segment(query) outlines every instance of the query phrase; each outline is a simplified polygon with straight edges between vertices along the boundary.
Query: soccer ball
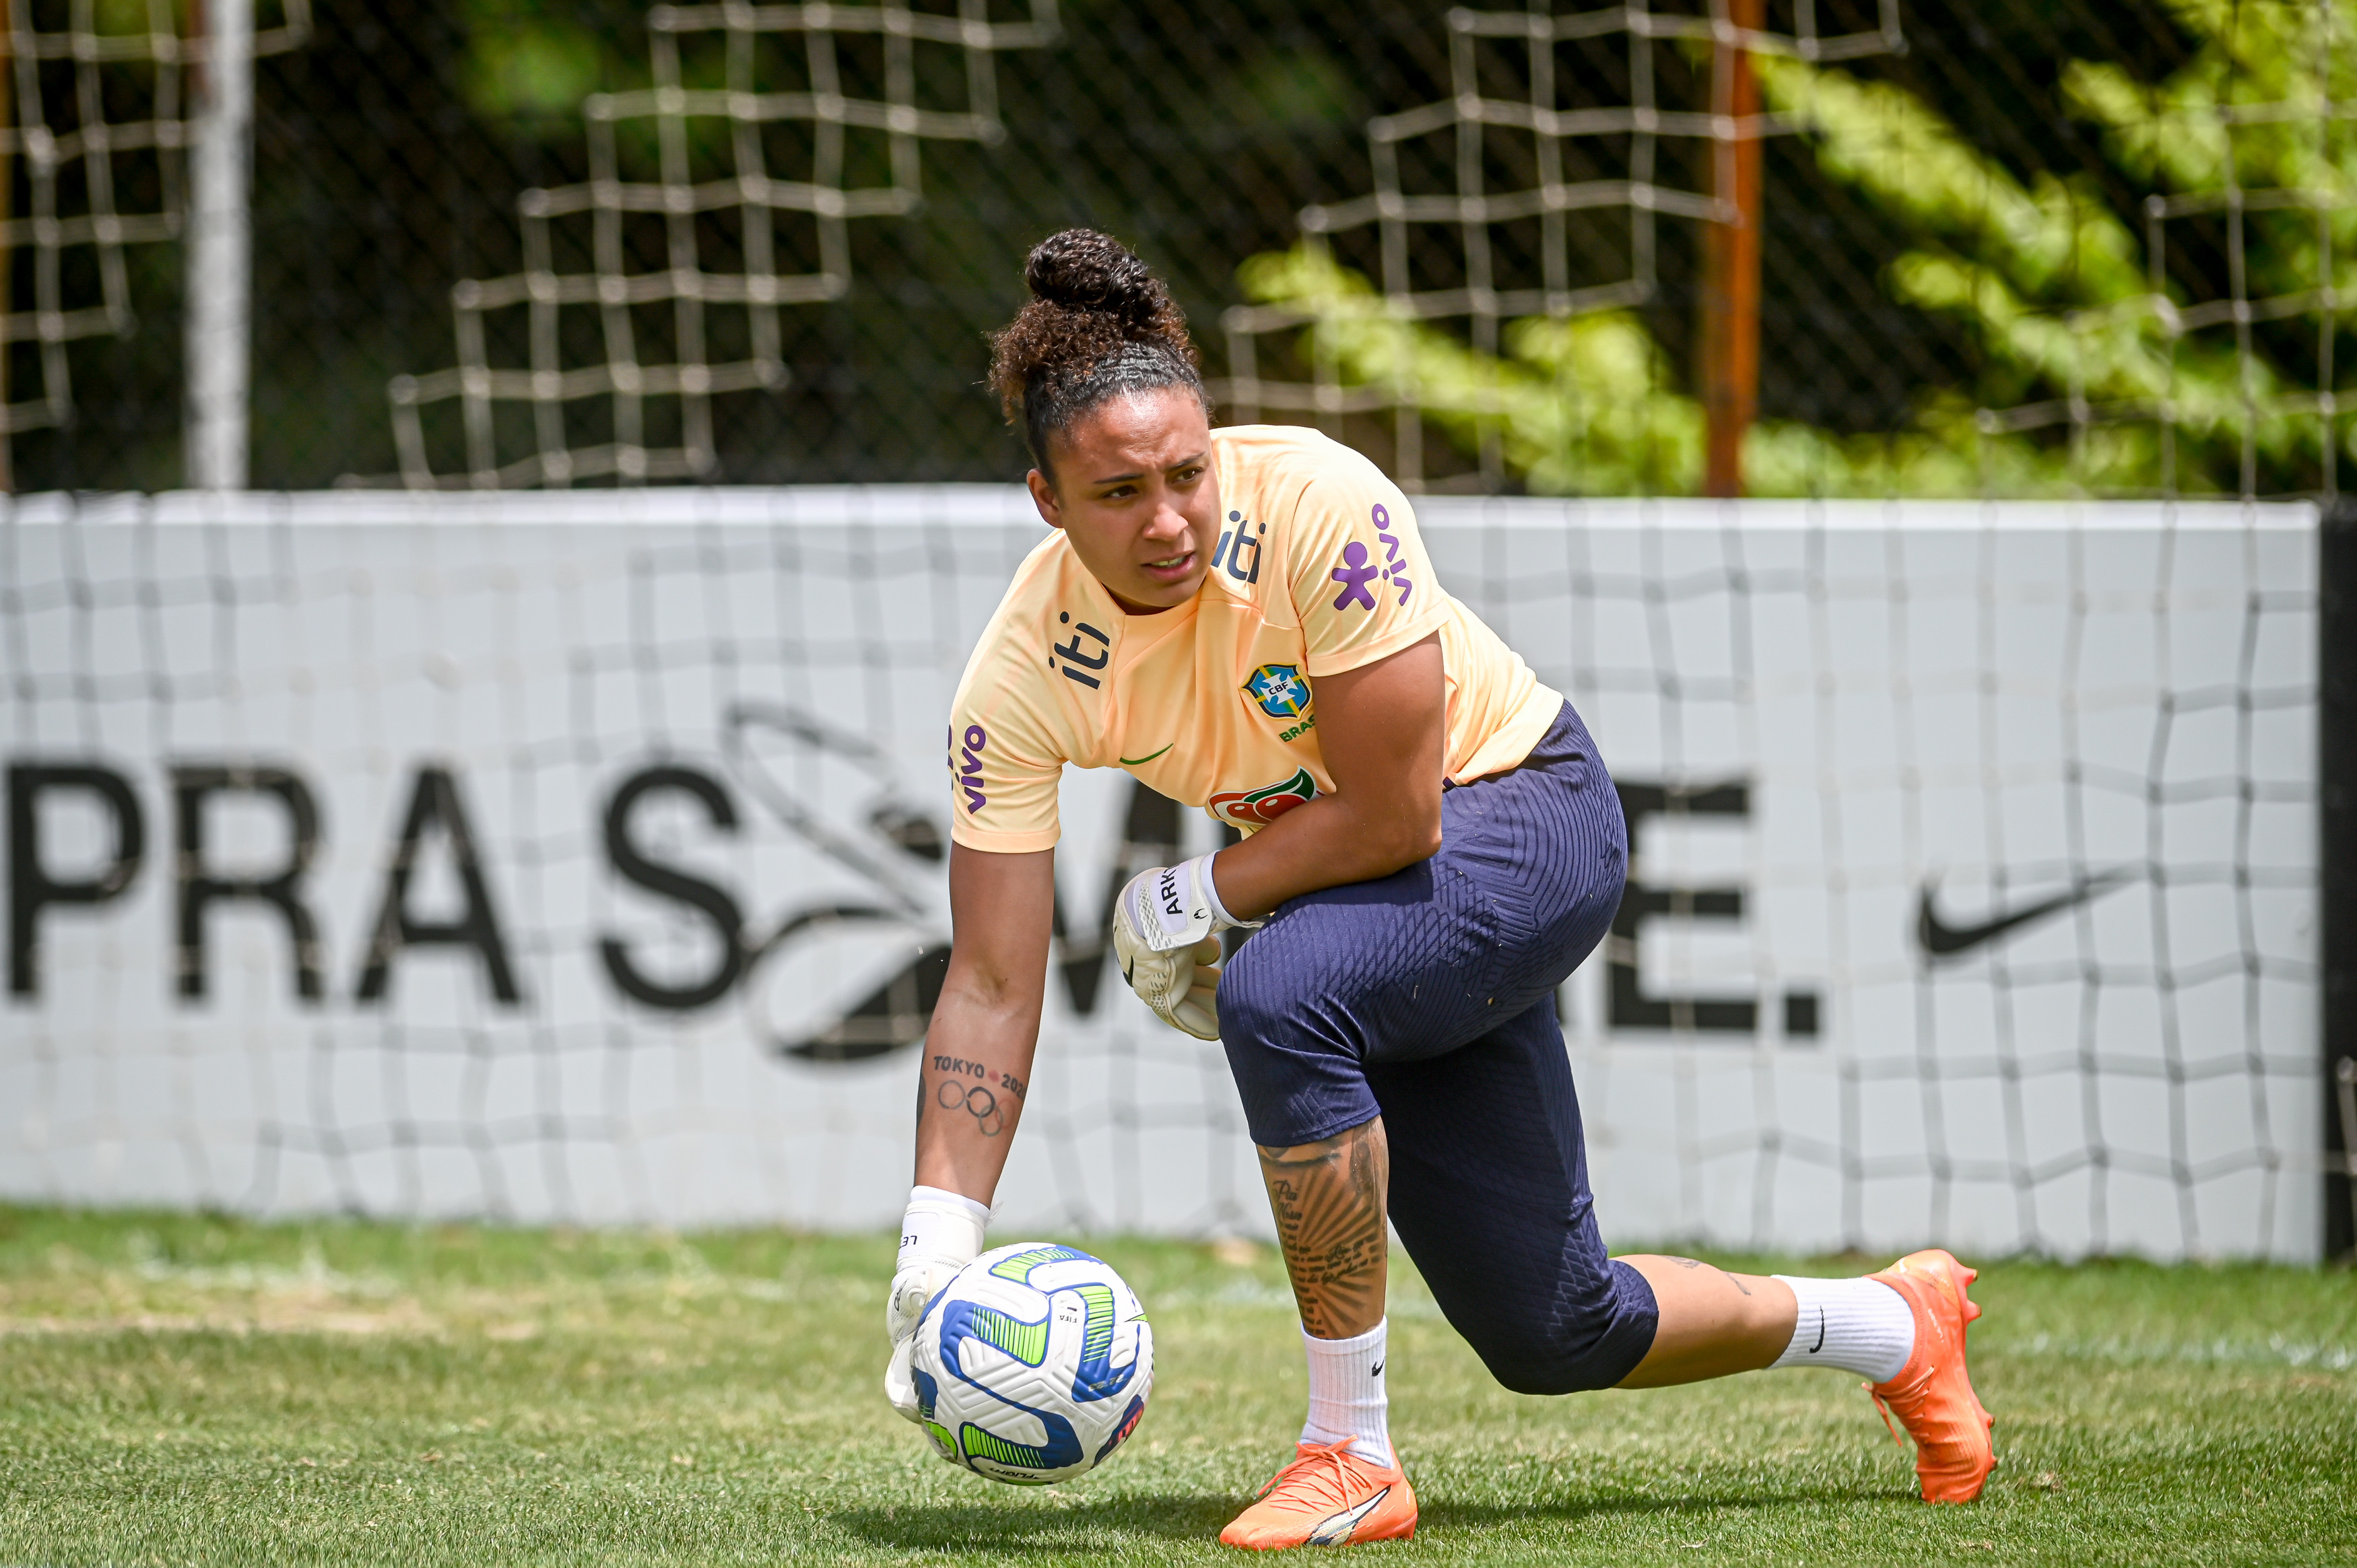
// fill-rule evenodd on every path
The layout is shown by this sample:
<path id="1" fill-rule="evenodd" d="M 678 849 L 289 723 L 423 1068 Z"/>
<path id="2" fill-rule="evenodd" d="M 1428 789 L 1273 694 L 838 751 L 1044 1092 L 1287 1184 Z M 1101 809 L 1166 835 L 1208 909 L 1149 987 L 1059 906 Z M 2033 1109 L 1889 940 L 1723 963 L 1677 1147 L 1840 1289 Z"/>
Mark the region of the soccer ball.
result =
<path id="1" fill-rule="evenodd" d="M 993 1249 L 965 1266 L 929 1305 L 917 1332 L 912 1371 L 924 1428 L 941 1457 L 992 1479 L 1028 1486 L 1081 1477 L 1102 1462 L 1137 1427 L 1152 1382 L 1152 1333 L 1137 1297 L 1110 1266 L 1090 1254 L 1057 1244 L 1027 1242 Z"/>

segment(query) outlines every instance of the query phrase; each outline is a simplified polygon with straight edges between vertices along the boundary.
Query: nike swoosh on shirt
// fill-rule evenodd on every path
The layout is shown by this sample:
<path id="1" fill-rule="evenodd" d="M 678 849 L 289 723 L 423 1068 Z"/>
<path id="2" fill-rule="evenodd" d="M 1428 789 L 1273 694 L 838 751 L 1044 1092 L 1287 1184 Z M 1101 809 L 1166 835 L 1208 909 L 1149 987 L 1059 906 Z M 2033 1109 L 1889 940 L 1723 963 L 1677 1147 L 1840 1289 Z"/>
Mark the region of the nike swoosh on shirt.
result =
<path id="1" fill-rule="evenodd" d="M 1166 753 L 1175 746 L 1175 742 L 1148 756 L 1137 758 L 1119 758 L 1120 765 L 1126 767 L 1142 765 Z"/>
<path id="2" fill-rule="evenodd" d="M 1917 941 L 1928 955 L 1936 958 L 1954 957 L 1990 942 L 2010 931 L 2088 901 L 2130 879 L 2131 872 L 2116 870 L 2077 881 L 2067 891 L 2003 912 L 1972 926 L 1953 926 L 1941 918 L 1934 903 L 1937 883 L 1926 882 L 1921 893 L 1916 928 Z"/>

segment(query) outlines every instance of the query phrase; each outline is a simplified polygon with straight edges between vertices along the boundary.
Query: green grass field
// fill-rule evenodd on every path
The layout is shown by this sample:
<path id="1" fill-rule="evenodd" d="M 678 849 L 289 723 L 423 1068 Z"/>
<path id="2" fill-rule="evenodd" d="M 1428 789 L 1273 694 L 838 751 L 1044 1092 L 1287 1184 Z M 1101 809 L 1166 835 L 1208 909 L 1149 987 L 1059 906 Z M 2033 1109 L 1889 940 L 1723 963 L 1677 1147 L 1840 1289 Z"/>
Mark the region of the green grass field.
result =
<path id="1" fill-rule="evenodd" d="M 956 1556 L 1042 1563 L 1214 1561 L 1216 1530 L 1289 1449 L 1305 1382 L 1280 1266 L 1270 1252 L 1128 1240 L 1100 1244 L 1144 1295 L 1157 1328 L 1157 1388 L 1140 1433 L 1103 1472 L 1061 1488 L 996 1487 L 940 1463 L 877 1393 L 889 1241 L 759 1232 L 687 1236 L 327 1223 L 265 1226 L 217 1218 L 0 1208 L 0 1563 L 446 1562 L 913 1562 Z M 1531 1399 L 1498 1390 L 1401 1263 L 1393 1289 L 1394 1426 L 1424 1506 L 1417 1541 L 1358 1549 L 1376 1563 L 2002 1562 L 2238 1563 L 2357 1562 L 2357 1283 L 2347 1271 L 2003 1263 L 1984 1271 L 1973 1360 L 2003 1464 L 1979 1505 L 1934 1510 L 1913 1501 L 1911 1469 L 1852 1378 L 1774 1372 L 1667 1392 Z"/>

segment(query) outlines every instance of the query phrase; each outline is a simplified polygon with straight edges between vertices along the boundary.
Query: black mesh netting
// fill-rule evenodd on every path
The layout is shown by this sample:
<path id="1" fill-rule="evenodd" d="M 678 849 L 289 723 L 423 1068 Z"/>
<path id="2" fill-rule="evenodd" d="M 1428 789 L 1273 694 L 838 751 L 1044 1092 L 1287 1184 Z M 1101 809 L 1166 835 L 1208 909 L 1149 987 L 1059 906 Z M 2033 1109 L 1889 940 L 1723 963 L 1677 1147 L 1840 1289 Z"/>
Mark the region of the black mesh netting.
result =
<path id="1" fill-rule="evenodd" d="M 319 0 L 307 40 L 256 65 L 252 475 L 255 486 L 516 484 L 697 477 L 729 482 L 1002 478 L 1019 469 L 1019 447 L 980 390 L 985 333 L 1018 304 L 1020 256 L 1045 231 L 1083 222 L 1124 237 L 1171 281 L 1218 378 L 1231 375 L 1236 306 L 1273 306 L 1282 325 L 1253 334 L 1260 382 L 1336 385 L 1327 421 L 1390 462 L 1412 413 L 1426 481 L 1507 489 L 1690 489 L 1703 222 L 1687 210 L 1712 192 L 1714 52 L 1701 0 L 1614 12 L 1584 32 L 1542 5 L 1555 108 L 1598 119 L 1539 136 L 1508 114 L 1398 138 L 1388 171 L 1371 160 L 1369 120 L 1473 95 L 1509 107 L 1535 102 L 1522 12 L 1469 34 L 1439 5 L 1330 0 L 911 6 L 940 27 L 840 29 L 818 56 L 806 29 L 730 34 L 723 7 L 661 9 L 604 0 Z M 1800 12 L 1777 0 L 1761 23 L 1776 38 L 1867 38 L 1848 59 L 1778 57 L 1814 76 L 1766 77 L 1781 124 L 1765 150 L 1759 418 L 1799 445 L 1769 488 L 2321 491 L 2337 489 L 2334 306 L 2336 209 L 2301 204 L 2283 115 L 2224 116 L 2223 159 L 2195 168 L 2173 153 L 2190 101 L 2317 102 L 2312 167 L 2342 166 L 2333 98 L 2349 21 L 2334 5 L 2241 8 L 2318 30 L 2318 60 L 2271 81 L 2252 43 L 2166 4 L 1828 0 Z M 66 306 L 101 291 L 96 262 L 20 224 L 10 247 L 9 399 L 66 374 L 71 394 L 11 434 L 14 488 L 167 488 L 181 481 L 181 251 L 169 237 L 124 245 L 124 310 L 44 344 L 39 272 L 55 262 Z M 1318 253 L 1383 293 L 1494 290 L 1537 305 L 1418 315 L 1412 385 L 1351 347 L 1333 305 L 1240 267 L 1303 244 L 1305 207 L 1340 210 L 1386 187 L 1427 202 L 1415 220 L 1333 228 Z M 154 117 L 155 75 L 110 70 L 91 100 L 70 59 L 15 60 L 14 218 L 34 215 L 29 130 Z M 1591 363 L 1603 338 L 1550 350 L 1519 324 L 1546 318 L 1546 289 L 1638 330 L 1647 428 L 1613 436 L 1577 410 L 1629 395 Z M 1482 279 L 1468 272 L 1468 174 L 1489 193 L 1578 187 L 1596 199 L 1481 220 Z M 124 208 L 168 209 L 171 151 L 113 155 Z M 17 32 L 75 26 L 64 0 L 15 0 Z M 705 199 L 744 174 L 748 146 L 783 195 Z M 1826 72 L 1904 100 L 1810 99 Z M 846 120 L 778 106 L 828 96 L 878 107 Z M 979 49 L 951 37 L 958 16 L 1017 30 Z M 471 279 L 480 342 L 464 343 L 453 287 Z M 404 453 L 388 386 L 405 376 L 415 439 Z M 534 242 L 520 197 L 556 191 Z M 1869 167 L 1877 138 L 1926 172 Z M 610 93 L 601 156 L 584 98 Z M 699 97 L 680 113 L 655 102 L 667 81 Z M 61 176 L 50 199 L 62 211 L 90 194 Z M 770 105 L 740 115 L 725 102 L 733 84 Z M 1458 396 L 1444 381 L 1522 378 Z"/>

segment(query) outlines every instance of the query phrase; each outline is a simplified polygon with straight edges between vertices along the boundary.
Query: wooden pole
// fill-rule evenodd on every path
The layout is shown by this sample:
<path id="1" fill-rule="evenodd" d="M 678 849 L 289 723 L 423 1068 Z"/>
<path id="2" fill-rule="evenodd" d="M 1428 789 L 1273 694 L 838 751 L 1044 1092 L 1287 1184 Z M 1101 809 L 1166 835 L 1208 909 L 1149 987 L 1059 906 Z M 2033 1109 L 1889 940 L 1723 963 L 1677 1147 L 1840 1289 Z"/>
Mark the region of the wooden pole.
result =
<path id="1" fill-rule="evenodd" d="M 1734 211 L 1729 220 L 1707 224 L 1701 338 L 1702 388 L 1706 417 L 1705 494 L 1715 498 L 1743 495 L 1742 448 L 1745 433 L 1756 415 L 1759 380 L 1762 147 L 1751 124 L 1760 113 L 1760 94 L 1748 51 L 1730 42 L 1715 45 L 1714 113 L 1737 127 L 1737 138 L 1714 140 L 1714 196 Z M 1726 0 L 1726 16 L 1738 28 L 1758 32 L 1764 26 L 1765 0 Z"/>

